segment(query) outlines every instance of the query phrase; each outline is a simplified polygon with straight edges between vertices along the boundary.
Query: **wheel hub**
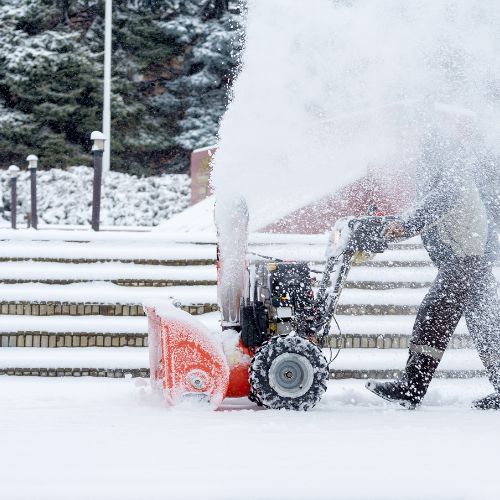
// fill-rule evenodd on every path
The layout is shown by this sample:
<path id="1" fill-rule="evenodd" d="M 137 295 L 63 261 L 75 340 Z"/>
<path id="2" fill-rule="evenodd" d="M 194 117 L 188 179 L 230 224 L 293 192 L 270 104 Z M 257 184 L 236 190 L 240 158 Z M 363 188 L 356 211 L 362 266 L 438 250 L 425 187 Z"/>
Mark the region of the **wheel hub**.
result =
<path id="1" fill-rule="evenodd" d="M 309 360 L 305 357 L 296 353 L 283 353 L 275 358 L 272 363 L 269 372 L 269 382 L 272 388 L 281 396 L 295 398 L 302 396 L 309 391 L 313 382 L 314 374 L 313 368 Z"/>

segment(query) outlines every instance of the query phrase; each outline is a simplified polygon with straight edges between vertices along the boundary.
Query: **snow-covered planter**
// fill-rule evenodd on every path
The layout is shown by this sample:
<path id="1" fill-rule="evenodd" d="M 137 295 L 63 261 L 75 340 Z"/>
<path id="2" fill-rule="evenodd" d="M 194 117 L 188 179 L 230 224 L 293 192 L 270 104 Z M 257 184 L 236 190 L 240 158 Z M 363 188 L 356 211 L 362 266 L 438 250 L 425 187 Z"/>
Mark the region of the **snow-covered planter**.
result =
<path id="1" fill-rule="evenodd" d="M 104 175 L 102 191 L 101 225 L 146 226 L 154 226 L 168 219 L 173 215 L 183 210 L 189 205 L 190 195 L 190 181 L 188 175 L 174 174 L 151 177 L 140 177 L 112 171 Z M 41 170 L 37 172 L 38 183 L 38 217 L 41 224 L 58 224 L 85 225 L 90 223 L 91 214 L 93 169 L 89 167 L 80 166 L 60 169 Z M 26 223 L 27 215 L 30 210 L 30 184 L 28 171 L 22 171 L 18 179 L 18 220 L 20 224 Z M 0 208 L 0 221 L 10 221 L 10 196 L 9 177 L 6 169 L 0 171 L 0 190 L 2 201 Z"/>

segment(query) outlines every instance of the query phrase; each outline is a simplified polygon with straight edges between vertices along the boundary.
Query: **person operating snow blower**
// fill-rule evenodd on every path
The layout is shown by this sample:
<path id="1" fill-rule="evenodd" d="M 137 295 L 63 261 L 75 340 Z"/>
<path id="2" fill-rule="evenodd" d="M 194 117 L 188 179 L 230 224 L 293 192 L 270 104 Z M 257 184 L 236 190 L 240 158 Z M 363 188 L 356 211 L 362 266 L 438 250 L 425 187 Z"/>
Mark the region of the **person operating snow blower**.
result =
<path id="1" fill-rule="evenodd" d="M 397 380 L 384 382 L 368 381 L 367 388 L 378 396 L 411 409 L 420 404 L 460 319 L 464 315 L 469 331 L 495 392 L 474 402 L 473 406 L 480 409 L 500 409 L 500 304 L 492 268 L 497 255 L 498 239 L 494 221 L 498 221 L 498 166 L 492 159 L 482 159 L 480 169 L 471 167 L 475 163 L 461 141 L 434 133 L 432 138 L 426 141 L 417 171 L 417 204 L 398 220 L 389 224 L 384 232 L 387 238 L 404 239 L 420 235 L 431 259 L 438 269 L 437 277 L 419 308 L 410 341 L 409 358 L 401 376 Z"/>

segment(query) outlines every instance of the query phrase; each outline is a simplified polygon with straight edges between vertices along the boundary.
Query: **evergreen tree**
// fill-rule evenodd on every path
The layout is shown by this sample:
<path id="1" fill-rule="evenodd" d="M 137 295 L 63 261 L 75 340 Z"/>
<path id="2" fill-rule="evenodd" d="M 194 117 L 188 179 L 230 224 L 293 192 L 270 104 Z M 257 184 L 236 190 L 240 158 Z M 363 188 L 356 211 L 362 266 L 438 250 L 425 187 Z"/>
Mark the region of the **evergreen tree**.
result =
<path id="1" fill-rule="evenodd" d="M 189 164 L 189 154 L 192 149 L 215 143 L 219 120 L 227 104 L 228 88 L 237 65 L 237 54 L 241 45 L 241 13 L 237 2 L 226 0 L 115 0 L 113 6 L 112 145 L 112 168 L 144 174 L 159 171 L 185 171 Z M 34 151 L 41 157 L 41 165 L 64 166 L 91 162 L 89 138 L 90 132 L 101 128 L 104 18 L 104 0 L 0 0 L 0 163 L 9 164 Z"/>
<path id="2" fill-rule="evenodd" d="M 176 137 L 177 144 L 185 151 L 215 144 L 219 121 L 228 103 L 229 89 L 239 64 L 238 56 L 243 45 L 242 10 L 241 3 L 235 3 L 230 10 L 228 0 L 208 0 L 203 3 L 197 2 L 186 2 L 180 15 L 173 20 L 162 25 L 166 32 L 172 36 L 175 43 L 183 47 L 182 62 L 184 67 L 183 74 L 179 78 L 164 81 L 165 93 L 155 99 L 159 112 L 170 113 L 177 113 L 179 128 L 179 133 Z"/>
<path id="3" fill-rule="evenodd" d="M 99 127 L 99 112 L 101 105 L 99 89 L 99 67 L 80 43 L 78 33 L 66 30 L 55 30 L 57 15 L 55 8 L 48 8 L 43 0 L 17 0 L 14 10 L 10 1 L 0 4 L 0 100 L 8 121 L 2 124 L 2 144 L 0 160 L 11 161 L 36 150 L 42 161 L 50 161 L 50 166 L 62 166 L 89 161 L 89 156 L 84 154 L 89 145 L 88 132 Z"/>

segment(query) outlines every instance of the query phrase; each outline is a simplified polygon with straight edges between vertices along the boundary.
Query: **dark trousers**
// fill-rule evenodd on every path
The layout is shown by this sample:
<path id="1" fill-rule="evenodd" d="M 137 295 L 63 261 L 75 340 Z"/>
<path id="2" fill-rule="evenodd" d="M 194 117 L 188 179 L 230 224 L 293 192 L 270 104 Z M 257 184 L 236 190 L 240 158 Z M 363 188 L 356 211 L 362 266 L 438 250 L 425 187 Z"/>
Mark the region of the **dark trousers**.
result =
<path id="1" fill-rule="evenodd" d="M 447 259 L 439 264 L 438 275 L 418 310 L 410 345 L 410 351 L 420 352 L 429 355 L 439 361 L 449 342 L 461 317 L 465 315 L 466 322 L 471 336 L 490 379 L 496 389 L 500 391 L 500 303 L 498 298 L 497 283 L 492 271 L 492 263 L 486 258 L 468 257 L 463 259 Z"/>

